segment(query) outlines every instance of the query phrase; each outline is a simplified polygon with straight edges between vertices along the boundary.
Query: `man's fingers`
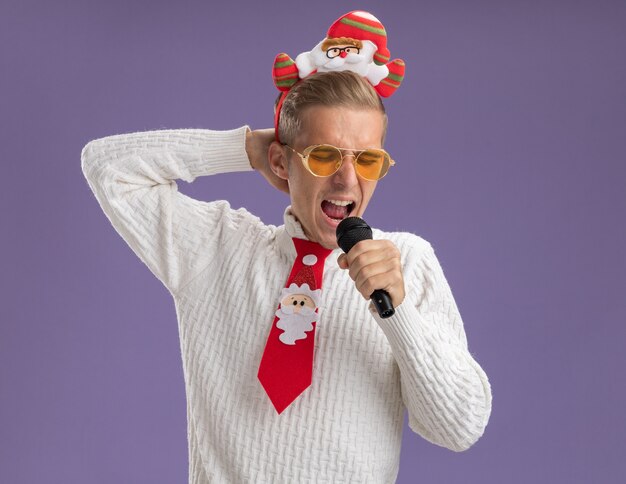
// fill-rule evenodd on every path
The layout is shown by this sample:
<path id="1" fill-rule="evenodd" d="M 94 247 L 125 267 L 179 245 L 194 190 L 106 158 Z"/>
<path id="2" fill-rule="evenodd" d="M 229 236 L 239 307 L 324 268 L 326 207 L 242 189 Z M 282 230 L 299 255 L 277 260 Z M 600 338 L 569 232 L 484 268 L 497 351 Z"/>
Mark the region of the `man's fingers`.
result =
<path id="1" fill-rule="evenodd" d="M 377 251 L 384 250 L 388 256 L 397 255 L 399 256 L 399 251 L 391 241 L 387 240 L 379 240 L 367 239 L 361 241 L 354 245 L 348 253 L 348 262 L 350 266 L 354 260 L 366 253 Z"/>
<path id="2" fill-rule="evenodd" d="M 343 264 L 342 268 L 352 267 L 354 265 L 358 267 L 364 264 L 374 262 L 380 258 L 376 256 L 372 257 L 363 255 L 377 249 L 379 241 L 375 241 L 370 239 L 361 241 L 354 245 L 348 253 L 343 253 L 338 257 L 338 262 L 342 261 L 341 264 Z"/>
<path id="3" fill-rule="evenodd" d="M 393 244 L 386 241 L 370 241 L 375 243 L 367 246 L 363 245 L 358 248 L 361 249 L 354 254 L 352 253 L 360 243 L 354 246 L 352 250 L 347 255 L 347 260 L 350 271 L 350 277 L 356 281 L 363 268 L 385 261 L 387 269 L 392 268 L 400 269 L 400 254 L 398 250 Z"/>
<path id="4" fill-rule="evenodd" d="M 378 289 L 385 290 L 390 296 L 394 306 L 398 306 L 404 298 L 404 283 L 402 278 L 397 271 L 389 271 L 377 275 L 371 278 L 364 280 L 361 285 L 356 284 L 357 289 L 362 296 L 367 300 L 370 299 L 372 294 Z"/>
<path id="5" fill-rule="evenodd" d="M 369 240 L 359 241 L 347 254 L 342 254 L 338 260 L 340 267 L 348 266 L 349 274 L 359 292 L 365 299 L 369 299 L 372 293 L 378 289 L 386 290 L 390 295 L 395 306 L 399 304 L 404 300 L 404 283 L 403 279 L 400 252 L 392 242 L 387 240 Z"/>
<path id="6" fill-rule="evenodd" d="M 354 282 L 359 292 L 367 299 L 368 299 L 376 289 L 385 289 L 388 293 L 397 285 L 403 283 L 402 278 L 402 273 L 396 267 L 383 263 L 379 263 L 364 268 Z"/>

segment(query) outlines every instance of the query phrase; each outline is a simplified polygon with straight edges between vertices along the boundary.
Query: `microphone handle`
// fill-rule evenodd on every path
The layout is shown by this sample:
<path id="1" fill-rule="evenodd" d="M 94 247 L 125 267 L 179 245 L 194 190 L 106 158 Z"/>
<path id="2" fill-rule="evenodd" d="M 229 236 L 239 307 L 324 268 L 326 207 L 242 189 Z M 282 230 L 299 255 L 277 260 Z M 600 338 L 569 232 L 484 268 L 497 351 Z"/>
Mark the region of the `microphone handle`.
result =
<path id="1" fill-rule="evenodd" d="M 391 316 L 396 312 L 392 304 L 391 298 L 387 291 L 380 289 L 374 291 L 370 297 L 380 317 L 384 319 Z"/>

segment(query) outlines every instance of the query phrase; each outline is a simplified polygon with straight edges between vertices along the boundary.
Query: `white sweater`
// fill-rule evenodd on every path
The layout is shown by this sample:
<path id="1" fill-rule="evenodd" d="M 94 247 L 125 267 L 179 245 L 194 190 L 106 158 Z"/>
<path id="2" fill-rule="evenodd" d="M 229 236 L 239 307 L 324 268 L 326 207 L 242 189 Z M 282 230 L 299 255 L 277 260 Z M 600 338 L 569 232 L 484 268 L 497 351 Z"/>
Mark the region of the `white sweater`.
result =
<path id="1" fill-rule="evenodd" d="M 410 233 L 387 233 L 374 229 L 374 238 L 389 238 L 400 248 L 407 296 L 392 317 L 384 320 L 370 312 L 368 304 L 357 291 L 347 272 L 337 266 L 338 248 L 326 259 L 323 282 L 323 299 L 317 324 L 312 385 L 279 416 L 257 378 L 259 363 L 295 253 L 291 237 L 307 238 L 288 206 L 282 226 L 267 225 L 243 208 L 234 211 L 226 201 L 201 202 L 178 192 L 176 178 L 191 182 L 198 176 L 252 170 L 245 149 L 246 126 L 225 132 L 200 129 L 165 130 L 117 135 L 91 141 L 82 149 L 82 171 L 107 217 L 126 242 L 170 292 L 176 306 L 186 388 L 190 483 L 294 483 L 317 482 L 394 483 L 398 472 L 404 408 L 408 409 L 410 428 L 429 441 L 456 451 L 467 449 L 482 435 L 491 411 L 491 392 L 487 376 L 469 353 L 461 317 L 441 267 L 430 243 Z"/>

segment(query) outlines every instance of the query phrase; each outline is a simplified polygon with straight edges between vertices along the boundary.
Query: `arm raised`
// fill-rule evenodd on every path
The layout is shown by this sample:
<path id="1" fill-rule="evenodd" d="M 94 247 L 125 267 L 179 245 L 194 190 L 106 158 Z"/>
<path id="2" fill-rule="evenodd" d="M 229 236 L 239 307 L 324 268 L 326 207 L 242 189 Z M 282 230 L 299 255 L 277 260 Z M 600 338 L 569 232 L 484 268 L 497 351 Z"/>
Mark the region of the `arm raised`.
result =
<path id="1" fill-rule="evenodd" d="M 227 241 L 241 223 L 254 217 L 244 210 L 232 210 L 226 201 L 203 202 L 189 197 L 179 192 L 176 180 L 181 179 L 191 183 L 196 177 L 221 173 L 253 170 L 246 151 L 246 136 L 250 131 L 247 125 L 233 130 L 217 131 L 202 129 L 159 130 L 116 135 L 93 140 L 84 147 L 81 154 L 81 167 L 89 185 L 101 207 L 116 230 L 136 254 L 173 295 L 204 269 L 216 255 L 219 246 Z"/>

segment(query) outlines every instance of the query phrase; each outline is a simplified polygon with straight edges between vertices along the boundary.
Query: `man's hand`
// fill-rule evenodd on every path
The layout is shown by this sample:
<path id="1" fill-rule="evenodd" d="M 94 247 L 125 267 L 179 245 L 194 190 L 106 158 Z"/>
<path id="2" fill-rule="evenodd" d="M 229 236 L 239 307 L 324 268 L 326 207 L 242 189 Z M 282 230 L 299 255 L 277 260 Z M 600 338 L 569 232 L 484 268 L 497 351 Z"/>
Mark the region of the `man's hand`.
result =
<path id="1" fill-rule="evenodd" d="M 355 283 L 357 289 L 365 299 L 369 300 L 372 293 L 377 289 L 383 289 L 389 293 L 394 307 L 400 306 L 405 297 L 405 290 L 402 272 L 400 253 L 396 246 L 389 240 L 370 240 L 361 240 L 346 254 L 341 254 L 338 259 L 339 266 L 343 269 L 349 269 L 349 275 Z"/>
<path id="2" fill-rule="evenodd" d="M 270 145 L 275 139 L 275 130 L 271 128 L 249 131 L 246 135 L 246 151 L 252 168 L 262 174 L 272 186 L 285 193 L 289 193 L 289 187 L 287 181 L 280 178 L 271 170 L 268 160 L 268 150 Z"/>

